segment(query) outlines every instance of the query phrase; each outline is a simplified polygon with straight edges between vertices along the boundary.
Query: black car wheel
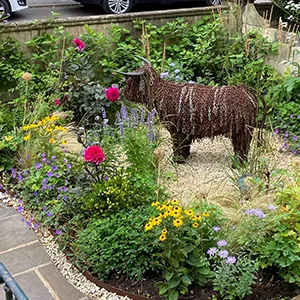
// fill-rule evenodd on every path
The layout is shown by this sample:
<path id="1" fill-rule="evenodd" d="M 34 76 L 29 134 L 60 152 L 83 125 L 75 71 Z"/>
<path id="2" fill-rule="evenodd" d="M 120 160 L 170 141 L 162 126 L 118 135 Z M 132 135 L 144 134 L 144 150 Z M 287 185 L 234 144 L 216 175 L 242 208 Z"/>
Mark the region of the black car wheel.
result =
<path id="1" fill-rule="evenodd" d="M 9 11 L 10 11 L 8 3 L 4 0 L 0 0 L 0 20 L 8 15 Z"/>
<path id="2" fill-rule="evenodd" d="M 128 12 L 132 9 L 133 5 L 133 0 L 103 0 L 103 5 L 102 3 L 103 9 L 104 11 L 109 14 L 119 14 Z"/>

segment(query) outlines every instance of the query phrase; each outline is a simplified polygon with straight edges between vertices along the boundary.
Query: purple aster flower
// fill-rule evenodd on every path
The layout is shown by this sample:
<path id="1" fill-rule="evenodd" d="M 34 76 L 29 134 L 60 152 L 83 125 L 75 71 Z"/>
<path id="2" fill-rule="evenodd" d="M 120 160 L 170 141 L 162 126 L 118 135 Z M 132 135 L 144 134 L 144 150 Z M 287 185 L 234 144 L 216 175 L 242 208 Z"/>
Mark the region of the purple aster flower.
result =
<path id="1" fill-rule="evenodd" d="M 217 232 L 221 229 L 219 228 L 221 227 L 216 226 L 212 227 L 212 230 L 216 232 Z"/>
<path id="2" fill-rule="evenodd" d="M 176 74 L 180 73 L 180 70 L 179 69 L 175 69 L 174 71 Z"/>
<path id="3" fill-rule="evenodd" d="M 68 199 L 68 195 L 67 197 L 66 195 L 62 198 L 66 201 L 68 201 L 69 197 Z"/>
<path id="4" fill-rule="evenodd" d="M 169 73 L 167 72 L 162 72 L 160 75 L 161 78 L 167 78 L 169 75 Z"/>
<path id="5" fill-rule="evenodd" d="M 39 163 L 36 163 L 35 166 L 36 170 L 38 170 L 43 166 Z"/>
<path id="6" fill-rule="evenodd" d="M 228 256 L 226 260 L 226 263 L 229 264 L 235 264 L 236 262 L 236 257 L 232 256 Z"/>
<path id="7" fill-rule="evenodd" d="M 279 129 L 274 129 L 274 134 L 278 134 L 279 133 Z"/>
<path id="8" fill-rule="evenodd" d="M 25 222 L 25 218 L 23 216 L 21 219 L 22 222 Z"/>
<path id="9" fill-rule="evenodd" d="M 40 223 L 38 222 L 33 224 L 34 230 L 37 230 L 40 225 Z"/>
<path id="10" fill-rule="evenodd" d="M 294 116 L 294 114 L 290 114 L 290 118 L 293 118 Z"/>
<path id="11" fill-rule="evenodd" d="M 298 136 L 296 135 L 294 135 L 293 140 L 296 141 L 298 140 Z"/>
<path id="12" fill-rule="evenodd" d="M 22 158 L 19 158 L 19 162 L 22 162 L 23 161 Z"/>
<path id="13" fill-rule="evenodd" d="M 106 174 L 103 178 L 104 181 L 107 181 L 109 178 Z"/>
<path id="14" fill-rule="evenodd" d="M 43 153 L 42 152 L 41 157 L 46 157 L 46 155 L 47 154 Z"/>
<path id="15" fill-rule="evenodd" d="M 49 178 L 44 178 L 46 179 L 43 179 L 42 183 L 45 184 L 47 184 L 49 182 Z"/>
<path id="16" fill-rule="evenodd" d="M 297 154 L 297 150 L 293 150 L 292 152 L 295 156 Z"/>
<path id="17" fill-rule="evenodd" d="M 49 217 L 52 217 L 52 213 L 49 211 L 45 214 Z"/>
<path id="18" fill-rule="evenodd" d="M 59 178 L 61 176 L 57 173 L 55 174 L 56 178 Z"/>
<path id="19" fill-rule="evenodd" d="M 55 233 L 56 235 L 60 235 L 61 234 L 61 230 L 57 229 L 56 229 Z"/>
<path id="20" fill-rule="evenodd" d="M 17 200 L 18 204 L 22 204 L 22 200 L 20 199 Z"/>
<path id="21" fill-rule="evenodd" d="M 287 130 L 284 134 L 285 137 L 289 137 L 289 132 Z"/>
<path id="22" fill-rule="evenodd" d="M 44 206 L 43 209 L 43 211 L 46 211 L 47 210 L 47 206 Z"/>
<path id="23" fill-rule="evenodd" d="M 211 248 L 207 251 L 207 253 L 208 255 L 213 256 L 218 252 L 217 248 L 213 247 Z"/>
<path id="24" fill-rule="evenodd" d="M 56 160 L 57 157 L 56 156 L 52 156 L 52 160 Z"/>
<path id="25" fill-rule="evenodd" d="M 30 157 L 28 154 L 26 157 L 27 161 Z"/>
<path id="26" fill-rule="evenodd" d="M 46 162 L 47 160 L 47 158 L 43 157 L 42 160 L 42 162 Z"/>
<path id="27" fill-rule="evenodd" d="M 222 247 L 227 245 L 227 242 L 224 240 L 220 240 L 217 242 L 217 246 Z"/>
<path id="28" fill-rule="evenodd" d="M 38 194 L 38 192 L 36 191 L 32 194 L 35 196 L 39 195 Z"/>
<path id="29" fill-rule="evenodd" d="M 283 148 L 286 149 L 288 148 L 288 143 L 284 143 Z"/>
<path id="30" fill-rule="evenodd" d="M 297 117 L 297 119 L 300 119 L 300 113 Z"/>
<path id="31" fill-rule="evenodd" d="M 24 210 L 22 206 L 21 206 L 19 207 L 18 207 L 17 211 L 20 213 L 22 213 Z"/>
<path id="32" fill-rule="evenodd" d="M 53 175 L 53 173 L 52 172 L 48 172 L 47 175 L 48 177 L 52 177 Z"/>
<path id="33" fill-rule="evenodd" d="M 227 250 L 223 250 L 219 251 L 219 256 L 222 258 L 227 258 L 229 253 L 228 252 Z"/>
<path id="34" fill-rule="evenodd" d="M 19 171 L 17 179 L 20 181 L 24 180 L 23 179 L 23 178 L 20 172 Z"/>
<path id="35" fill-rule="evenodd" d="M 68 169 L 71 169 L 71 164 L 68 164 L 66 165 Z"/>
<path id="36" fill-rule="evenodd" d="M 15 171 L 14 168 L 11 169 L 12 177 L 15 178 L 17 177 L 17 175 Z"/>
<path id="37" fill-rule="evenodd" d="M 276 209 L 276 206 L 272 204 L 269 204 L 268 207 L 269 211 L 270 209 L 271 211 Z"/>

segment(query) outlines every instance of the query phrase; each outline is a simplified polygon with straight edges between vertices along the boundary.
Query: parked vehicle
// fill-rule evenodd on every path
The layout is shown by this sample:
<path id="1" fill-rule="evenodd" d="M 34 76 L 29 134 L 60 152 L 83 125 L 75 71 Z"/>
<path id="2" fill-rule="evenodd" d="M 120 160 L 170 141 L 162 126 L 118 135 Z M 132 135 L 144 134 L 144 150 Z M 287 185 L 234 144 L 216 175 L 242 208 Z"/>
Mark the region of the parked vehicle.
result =
<path id="1" fill-rule="evenodd" d="M 144 4 L 153 2 L 160 3 L 173 3 L 177 1 L 179 0 L 73 0 L 79 2 L 84 5 L 101 5 L 105 13 L 112 14 L 120 14 L 130 12 L 134 5 L 138 3 L 144 3 Z M 204 6 L 208 6 L 217 5 L 221 4 L 221 0 L 201 0 Z"/>
<path id="2" fill-rule="evenodd" d="M 10 14 L 11 13 L 15 12 L 28 8 L 27 4 L 27 0 L 0 0 L 0 20 L 8 17 Z"/>

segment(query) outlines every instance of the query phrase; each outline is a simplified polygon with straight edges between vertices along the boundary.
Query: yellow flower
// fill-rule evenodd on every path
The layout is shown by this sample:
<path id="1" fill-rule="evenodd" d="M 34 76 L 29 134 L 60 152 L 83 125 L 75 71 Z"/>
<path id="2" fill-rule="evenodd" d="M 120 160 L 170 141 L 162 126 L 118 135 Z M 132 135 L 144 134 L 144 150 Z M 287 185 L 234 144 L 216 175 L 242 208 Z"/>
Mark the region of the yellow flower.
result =
<path id="1" fill-rule="evenodd" d="M 179 204 L 179 200 L 177 199 L 173 199 L 171 202 L 172 205 L 176 205 Z"/>
<path id="2" fill-rule="evenodd" d="M 162 234 L 166 235 L 168 231 L 167 230 L 165 227 L 162 231 Z"/>
<path id="3" fill-rule="evenodd" d="M 168 213 L 170 212 L 166 211 L 165 212 L 161 214 L 162 219 L 163 218 L 166 218 L 171 215 Z"/>
<path id="4" fill-rule="evenodd" d="M 202 216 L 200 215 L 196 215 L 196 219 L 194 220 L 202 220 Z"/>
<path id="5" fill-rule="evenodd" d="M 157 208 L 160 212 L 161 211 L 166 209 L 166 205 L 162 204 L 164 205 L 161 205 L 157 206 Z"/>
<path id="6" fill-rule="evenodd" d="M 151 204 L 152 207 L 156 206 L 159 206 L 161 204 L 157 201 L 153 202 Z"/>
<path id="7" fill-rule="evenodd" d="M 10 141 L 14 138 L 12 136 L 8 136 L 6 137 L 5 138 L 6 141 Z"/>
<path id="8" fill-rule="evenodd" d="M 193 223 L 192 226 L 193 228 L 197 228 L 198 227 L 198 223 Z"/>
<path id="9" fill-rule="evenodd" d="M 28 136 L 27 134 L 24 138 L 24 141 L 28 141 L 30 138 L 31 137 L 29 133 Z"/>
<path id="10" fill-rule="evenodd" d="M 161 222 L 161 218 L 159 217 L 155 218 L 154 218 L 152 222 L 154 226 L 157 225 L 159 225 Z"/>
<path id="11" fill-rule="evenodd" d="M 196 216 L 190 216 L 190 218 L 189 219 L 193 221 L 197 221 L 198 219 L 198 217 Z"/>
<path id="12" fill-rule="evenodd" d="M 51 143 L 55 143 L 55 141 L 52 137 L 49 141 Z"/>
<path id="13" fill-rule="evenodd" d="M 166 209 L 169 213 L 173 211 L 173 206 L 170 205 L 166 205 Z"/>
<path id="14" fill-rule="evenodd" d="M 51 135 L 53 133 L 53 129 L 48 127 L 47 126 L 46 131 L 49 132 Z"/>
<path id="15" fill-rule="evenodd" d="M 64 127 L 60 126 L 55 126 L 55 130 L 62 131 L 66 132 L 68 130 Z"/>
<path id="16" fill-rule="evenodd" d="M 186 210 L 184 211 L 186 215 L 191 216 L 194 214 L 193 210 Z"/>
<path id="17" fill-rule="evenodd" d="M 61 141 L 62 145 L 67 145 L 68 142 L 65 140 L 63 140 Z"/>
<path id="18" fill-rule="evenodd" d="M 182 208 L 179 206 L 174 206 L 173 209 L 174 211 L 181 212 Z"/>
<path id="19" fill-rule="evenodd" d="M 183 223 L 182 219 L 178 218 L 179 219 L 175 219 L 173 222 L 173 224 L 175 227 L 179 227 L 183 225 Z"/>
<path id="20" fill-rule="evenodd" d="M 163 235 L 160 235 L 159 239 L 161 240 L 159 241 L 165 241 L 167 238 L 165 234 L 161 234 Z"/>
<path id="21" fill-rule="evenodd" d="M 148 231 L 152 229 L 153 228 L 153 224 L 150 222 L 145 225 L 145 230 Z"/>
<path id="22" fill-rule="evenodd" d="M 180 216 L 180 212 L 178 211 L 174 211 L 169 214 L 176 218 L 179 218 Z"/>
<path id="23" fill-rule="evenodd" d="M 202 214 L 202 216 L 207 217 L 211 216 L 210 215 L 209 213 L 205 212 Z"/>

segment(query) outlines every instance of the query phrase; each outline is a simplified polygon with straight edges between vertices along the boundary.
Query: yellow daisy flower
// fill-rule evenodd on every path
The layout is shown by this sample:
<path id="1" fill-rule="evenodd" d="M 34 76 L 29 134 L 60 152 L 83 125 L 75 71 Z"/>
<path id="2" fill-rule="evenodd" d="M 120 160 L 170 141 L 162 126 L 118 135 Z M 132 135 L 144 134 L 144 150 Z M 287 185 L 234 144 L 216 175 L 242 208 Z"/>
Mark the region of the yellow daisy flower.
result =
<path id="1" fill-rule="evenodd" d="M 179 204 L 179 200 L 177 199 L 173 199 L 171 202 L 172 205 L 176 205 Z"/>
<path id="2" fill-rule="evenodd" d="M 193 229 L 194 228 L 197 228 L 198 226 L 198 222 L 197 224 L 196 222 L 192 224 Z"/>
<path id="3" fill-rule="evenodd" d="M 55 141 L 52 137 L 49 141 L 51 143 L 55 143 Z"/>
<path id="4" fill-rule="evenodd" d="M 182 219 L 178 218 L 179 219 L 175 219 L 173 222 L 173 224 L 175 227 L 179 227 L 183 225 L 183 223 Z"/>
<path id="5" fill-rule="evenodd" d="M 65 140 L 63 140 L 61 141 L 62 145 L 67 145 L 68 142 Z"/>
<path id="6" fill-rule="evenodd" d="M 160 211 L 165 210 L 166 206 L 167 205 L 162 204 L 164 205 L 161 205 L 157 206 L 157 209 Z"/>
<path id="7" fill-rule="evenodd" d="M 198 219 L 198 217 L 196 216 L 190 216 L 190 218 L 189 219 L 193 221 L 197 221 Z"/>
<path id="8" fill-rule="evenodd" d="M 202 216 L 200 215 L 196 215 L 196 220 L 202 220 Z"/>
<path id="9" fill-rule="evenodd" d="M 202 214 L 202 216 L 207 217 L 211 216 L 210 215 L 209 213 L 205 212 Z"/>
<path id="10" fill-rule="evenodd" d="M 161 234 L 163 235 L 160 235 L 159 239 L 161 240 L 159 241 L 165 241 L 167 238 L 165 234 Z"/>
<path id="11" fill-rule="evenodd" d="M 182 208 L 179 206 L 174 206 L 173 209 L 175 211 L 181 212 Z"/>
<path id="12" fill-rule="evenodd" d="M 159 217 L 155 218 L 154 219 L 152 222 L 154 226 L 157 225 L 159 225 L 161 222 L 161 218 Z"/>
<path id="13" fill-rule="evenodd" d="M 14 138 L 12 136 L 8 136 L 6 137 L 5 138 L 6 141 L 10 141 Z"/>
<path id="14" fill-rule="evenodd" d="M 165 227 L 162 231 L 163 232 L 161 233 L 166 235 L 168 231 L 167 230 Z"/>
<path id="15" fill-rule="evenodd" d="M 170 216 L 169 212 L 165 211 L 166 212 L 162 213 L 162 218 L 168 218 L 166 217 Z"/>
<path id="16" fill-rule="evenodd" d="M 181 214 L 180 213 L 179 211 L 173 211 L 172 214 L 173 217 L 178 218 L 179 218 Z"/>
<path id="17" fill-rule="evenodd" d="M 193 210 L 184 210 L 184 213 L 189 216 L 192 216 L 194 214 Z"/>
<path id="18" fill-rule="evenodd" d="M 30 139 L 31 135 L 29 134 L 24 137 L 24 141 L 28 141 Z"/>
<path id="19" fill-rule="evenodd" d="M 153 224 L 150 222 L 145 225 L 145 230 L 148 231 L 152 229 L 153 228 Z"/>
<path id="20" fill-rule="evenodd" d="M 160 205 L 161 204 L 157 201 L 153 202 L 151 204 L 152 207 Z"/>

